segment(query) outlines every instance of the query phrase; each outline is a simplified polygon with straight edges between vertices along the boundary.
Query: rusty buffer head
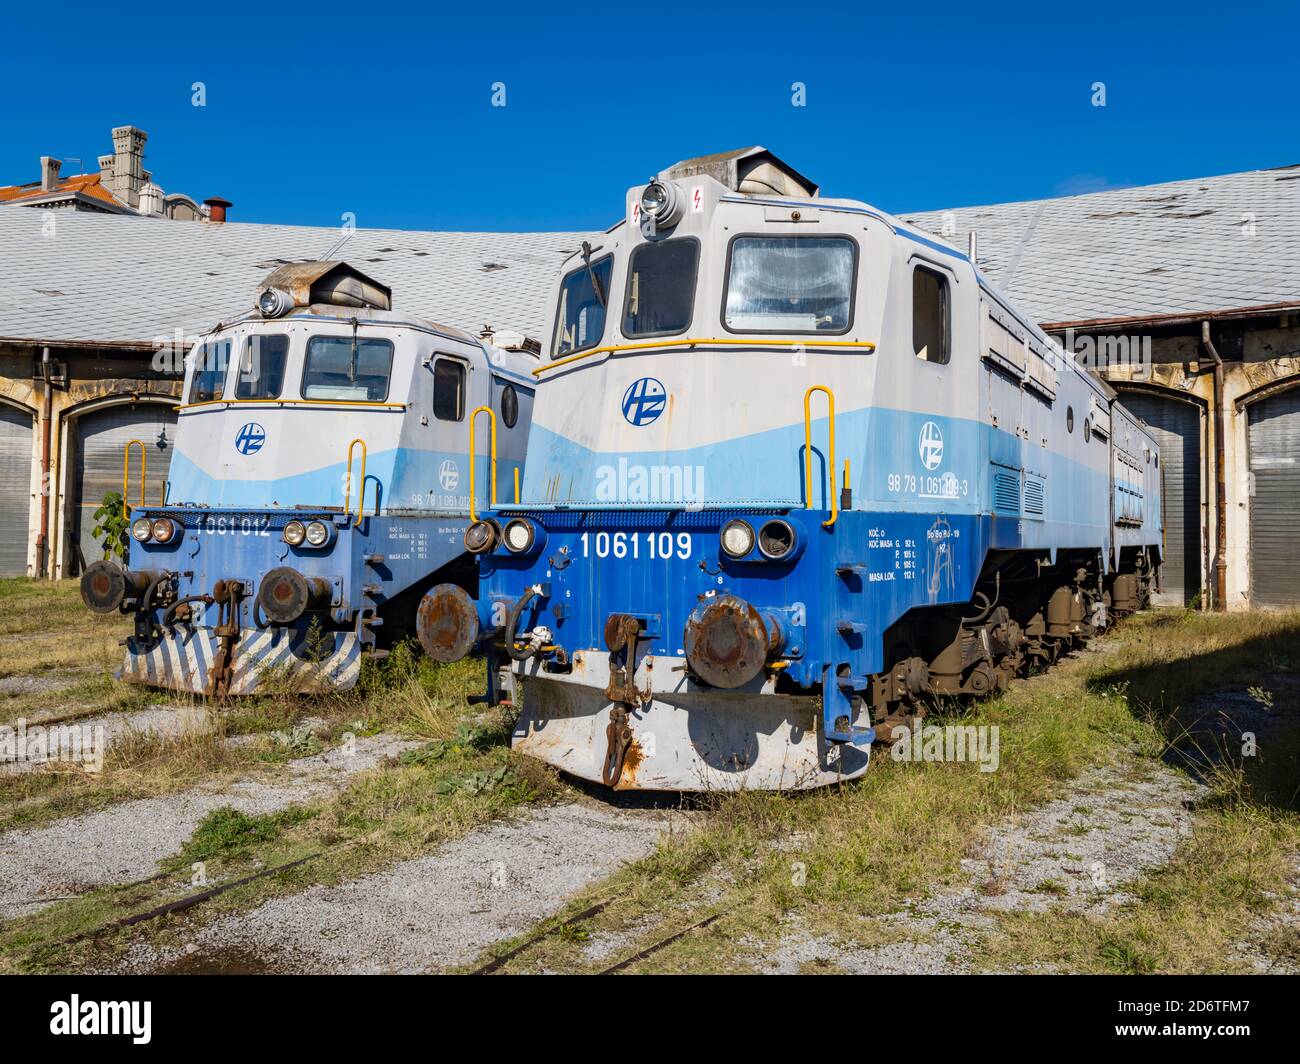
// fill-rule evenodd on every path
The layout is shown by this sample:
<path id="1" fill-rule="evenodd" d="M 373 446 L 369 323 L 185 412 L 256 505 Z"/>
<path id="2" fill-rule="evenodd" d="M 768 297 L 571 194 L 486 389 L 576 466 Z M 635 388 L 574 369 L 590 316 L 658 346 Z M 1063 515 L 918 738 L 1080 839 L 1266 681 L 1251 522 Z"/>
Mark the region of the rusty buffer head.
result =
<path id="1" fill-rule="evenodd" d="M 761 672 L 770 650 L 769 633 L 762 617 L 752 605 L 736 596 L 724 595 L 715 599 L 706 607 L 696 609 L 687 622 L 685 633 L 685 651 L 688 663 L 695 674 L 712 686 L 727 689 L 741 687 Z"/>
<path id="2" fill-rule="evenodd" d="M 440 584 L 431 589 L 422 598 L 417 611 L 416 625 L 418 638 L 425 652 L 435 661 L 449 663 L 463 659 L 476 644 L 479 634 L 479 622 L 477 610 L 469 595 L 461 587 L 451 584 Z"/>
<path id="3" fill-rule="evenodd" d="M 278 567 L 265 574 L 258 589 L 257 600 L 265 616 L 276 623 L 287 624 L 297 620 L 308 608 L 318 608 L 330 602 L 330 584 L 321 578 L 309 578 L 289 567 Z"/>
<path id="4" fill-rule="evenodd" d="M 99 560 L 92 563 L 81 577 L 80 584 L 80 592 L 84 603 L 93 612 L 104 614 L 116 611 L 125 599 L 128 587 L 128 576 L 125 570 L 115 562 L 104 560 Z"/>

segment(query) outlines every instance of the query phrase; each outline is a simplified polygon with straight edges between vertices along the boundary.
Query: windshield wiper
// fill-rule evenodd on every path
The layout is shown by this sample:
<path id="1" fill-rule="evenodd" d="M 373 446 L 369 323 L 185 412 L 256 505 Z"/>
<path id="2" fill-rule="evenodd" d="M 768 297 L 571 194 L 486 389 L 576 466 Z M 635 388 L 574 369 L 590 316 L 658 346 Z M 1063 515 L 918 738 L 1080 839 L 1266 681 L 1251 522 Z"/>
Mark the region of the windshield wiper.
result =
<path id="1" fill-rule="evenodd" d="M 592 284 L 593 290 L 602 309 L 607 309 L 607 298 L 603 286 L 592 268 L 591 260 L 592 249 L 588 241 L 583 241 L 581 248 L 585 267 Z"/>

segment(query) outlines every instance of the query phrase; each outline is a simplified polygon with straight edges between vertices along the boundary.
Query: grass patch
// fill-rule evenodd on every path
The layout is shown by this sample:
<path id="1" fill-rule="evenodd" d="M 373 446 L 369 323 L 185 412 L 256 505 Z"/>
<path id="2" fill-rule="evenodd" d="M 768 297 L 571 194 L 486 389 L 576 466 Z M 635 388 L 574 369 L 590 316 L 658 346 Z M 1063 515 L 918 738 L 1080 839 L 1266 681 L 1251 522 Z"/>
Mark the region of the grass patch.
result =
<path id="1" fill-rule="evenodd" d="M 284 827 L 310 820 L 318 811 L 307 807 L 293 807 L 273 813 L 253 816 L 227 806 L 212 811 L 206 815 L 175 859 L 175 866 L 182 867 L 219 856 L 227 856 L 278 840 Z"/>

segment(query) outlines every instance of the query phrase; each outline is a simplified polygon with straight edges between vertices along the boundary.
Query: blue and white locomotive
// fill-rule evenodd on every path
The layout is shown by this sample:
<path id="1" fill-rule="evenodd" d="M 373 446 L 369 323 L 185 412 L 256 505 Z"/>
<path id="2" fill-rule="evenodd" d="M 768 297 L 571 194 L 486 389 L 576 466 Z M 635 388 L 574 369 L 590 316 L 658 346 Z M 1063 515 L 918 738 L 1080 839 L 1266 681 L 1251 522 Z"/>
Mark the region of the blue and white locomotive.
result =
<path id="1" fill-rule="evenodd" d="M 475 502 L 476 473 L 518 479 L 535 390 L 536 356 L 501 349 L 459 330 L 391 310 L 391 291 L 341 262 L 313 262 L 281 266 L 262 283 L 253 311 L 213 330 L 189 354 L 166 498 L 154 506 L 141 498 L 131 510 L 129 563 L 95 562 L 81 579 L 82 598 L 93 611 L 134 613 L 122 677 L 130 681 L 216 697 L 255 693 L 274 676 L 279 690 L 347 689 L 356 682 L 363 653 L 419 627 L 421 596 L 441 582 L 476 593 L 477 575 L 462 542 Z M 487 446 L 475 454 L 469 426 L 477 422 Z"/>
<path id="2" fill-rule="evenodd" d="M 449 587 L 437 592 L 444 660 L 478 648 L 489 656 L 489 688 L 523 687 L 515 746 L 576 776 L 624 789 L 807 788 L 857 776 L 867 768 L 871 745 L 938 695 L 994 693 L 1034 662 L 1047 663 L 1118 615 L 1145 605 L 1160 561 L 1159 457 L 1154 439 L 1101 381 L 1076 365 L 982 276 L 966 254 L 859 201 L 821 198 L 815 185 L 761 148 L 683 162 L 629 193 L 625 218 L 567 262 L 556 287 L 549 359 L 531 372 L 539 383 L 520 506 L 499 506 L 467 529 L 466 545 L 480 560 L 480 597 Z"/>

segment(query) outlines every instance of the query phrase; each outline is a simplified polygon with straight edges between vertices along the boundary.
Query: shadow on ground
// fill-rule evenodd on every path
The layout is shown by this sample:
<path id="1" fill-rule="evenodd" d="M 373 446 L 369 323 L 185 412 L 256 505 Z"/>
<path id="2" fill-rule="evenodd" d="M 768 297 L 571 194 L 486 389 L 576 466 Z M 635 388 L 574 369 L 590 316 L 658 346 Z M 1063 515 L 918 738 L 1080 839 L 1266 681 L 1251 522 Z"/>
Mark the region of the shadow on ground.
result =
<path id="1" fill-rule="evenodd" d="M 1169 742 L 1163 759 L 1206 782 L 1241 793 L 1262 805 L 1296 811 L 1300 804 L 1300 614 L 1268 615 L 1251 614 L 1199 615 L 1170 610 L 1151 617 L 1133 634 L 1141 661 L 1135 664 L 1101 664 L 1088 681 L 1090 691 L 1123 696 L 1134 716 L 1156 723 Z"/>

